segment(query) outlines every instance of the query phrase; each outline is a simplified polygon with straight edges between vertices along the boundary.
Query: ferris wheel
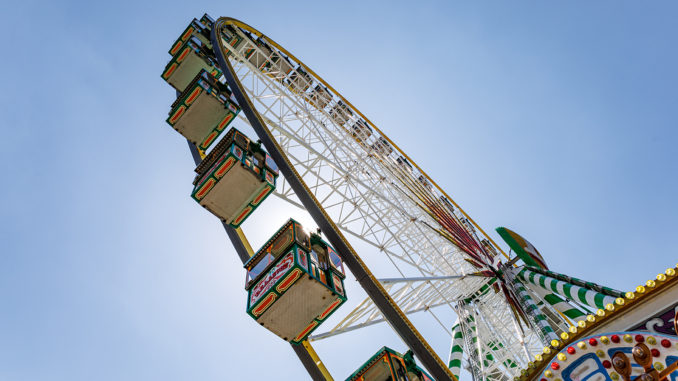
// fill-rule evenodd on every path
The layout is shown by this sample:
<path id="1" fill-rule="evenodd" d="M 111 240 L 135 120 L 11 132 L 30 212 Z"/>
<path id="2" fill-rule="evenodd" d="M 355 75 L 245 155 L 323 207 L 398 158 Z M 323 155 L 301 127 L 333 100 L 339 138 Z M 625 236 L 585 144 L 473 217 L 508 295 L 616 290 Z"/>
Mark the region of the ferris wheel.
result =
<path id="1" fill-rule="evenodd" d="M 391 260 L 399 274 L 419 274 L 382 281 L 383 288 L 405 314 L 432 307 L 453 308 L 462 318 L 460 327 L 468 332 L 475 331 L 476 342 L 485 347 L 483 352 L 497 360 L 485 366 L 483 361 L 472 362 L 479 365 L 478 375 L 518 371 L 530 361 L 528 354 L 540 352 L 544 345 L 535 331 L 520 332 L 509 306 L 501 293 L 487 292 L 493 277 L 466 276 L 479 269 L 467 261 L 470 252 L 479 258 L 493 260 L 497 255 L 488 236 L 476 236 L 473 222 L 408 156 L 362 113 L 332 87 L 288 51 L 255 29 L 235 20 L 226 19 L 216 23 L 215 30 L 222 29 L 233 34 L 231 41 L 243 41 L 234 45 L 220 41 L 222 51 L 233 77 L 229 83 L 233 89 L 241 87 L 254 116 L 260 118 L 266 134 L 261 139 L 271 152 L 265 138 L 270 136 L 271 140 L 284 155 L 295 178 L 312 197 L 314 202 L 333 226 L 322 231 L 338 230 L 338 239 L 347 240 L 342 235 L 354 237 L 367 242 Z M 321 339 L 386 319 L 376 303 L 369 297 L 344 318 L 340 325 L 314 338 Z M 297 205 L 302 204 L 287 178 L 279 182 L 276 192 L 278 196 Z M 492 348 L 492 338 L 501 339 Z M 231 84 L 234 78 L 240 86 Z M 507 370 L 504 364 L 513 364 Z"/>
<path id="2" fill-rule="evenodd" d="M 188 139 L 198 167 L 193 198 L 220 218 L 248 271 L 248 313 L 260 323 L 290 342 L 313 378 L 328 379 L 328 373 L 319 363 L 310 343 L 387 321 L 426 369 L 436 380 L 457 379 L 463 366 L 475 380 L 507 380 L 525 375 L 525 369 L 535 368 L 534 359 L 552 352 L 589 323 L 596 312 L 624 302 L 628 294 L 550 271 L 534 246 L 507 228 L 496 229 L 516 255 L 511 259 L 485 231 L 376 125 L 314 71 L 272 39 L 243 22 L 229 18 L 214 20 L 207 16 L 193 21 L 171 48 L 172 59 L 162 75 L 179 93 L 167 122 Z M 307 233 L 292 219 L 255 254 L 238 226 L 271 194 L 308 212 L 323 234 Z M 287 310 L 277 304 L 305 273 L 293 269 L 298 260 L 310 274 L 305 290 L 316 287 L 326 304 L 299 306 L 314 316 L 310 321 L 281 323 L 278 315 Z M 408 315 L 425 310 L 439 323 L 442 333 L 450 336 L 450 353 L 437 354 L 409 320 Z M 377 280 L 350 242 L 364 243 L 392 263 L 394 276 Z M 339 308 L 347 299 L 344 290 L 344 264 L 368 295 L 352 309 Z M 234 118 L 250 125 L 261 142 L 255 142 L 234 129 L 213 145 Z M 442 320 L 436 311 L 449 308 L 458 318 L 455 322 Z M 343 317 L 333 327 L 320 326 L 331 312 Z M 241 190 L 244 198 L 231 203 L 234 186 Z M 202 93 L 213 95 L 212 103 L 196 101 Z M 402 359 L 387 349 L 374 355 Z M 349 379 L 369 379 L 361 369 Z M 408 379 L 427 379 L 425 371 Z M 298 257 L 285 254 L 291 246 Z M 377 360 L 369 360 L 364 368 L 369 369 Z M 207 127 L 200 130 L 191 127 L 200 123 Z M 232 169 L 238 161 L 243 169 Z M 329 287 L 318 288 L 314 281 Z M 312 267 L 315 262 L 324 272 Z"/>

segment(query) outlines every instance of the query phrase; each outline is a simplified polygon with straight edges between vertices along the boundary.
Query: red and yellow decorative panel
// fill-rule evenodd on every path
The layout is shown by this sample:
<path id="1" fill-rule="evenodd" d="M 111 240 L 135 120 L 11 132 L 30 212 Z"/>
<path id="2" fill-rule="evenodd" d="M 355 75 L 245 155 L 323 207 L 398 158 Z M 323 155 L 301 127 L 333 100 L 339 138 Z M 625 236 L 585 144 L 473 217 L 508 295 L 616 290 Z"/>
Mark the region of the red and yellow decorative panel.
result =
<path id="1" fill-rule="evenodd" d="M 337 299 L 322 313 L 316 318 L 321 321 L 328 317 L 337 307 L 343 303 L 343 300 L 339 299 Z"/>
<path id="2" fill-rule="evenodd" d="M 212 188 L 216 183 L 217 181 L 211 178 L 200 188 L 200 189 L 195 195 L 194 197 L 198 200 L 200 200 L 205 197 L 205 196 Z"/>
<path id="3" fill-rule="evenodd" d="M 300 342 L 314 330 L 319 324 L 320 323 L 314 320 L 300 333 L 295 338 L 293 341 L 298 343 L 299 342 Z"/>
<path id="4" fill-rule="evenodd" d="M 253 316 L 259 316 L 265 312 L 273 303 L 276 300 L 277 296 L 274 292 L 270 292 L 252 311 Z"/>
<path id="5" fill-rule="evenodd" d="M 235 157 L 229 156 L 225 163 L 222 164 L 219 168 L 214 174 L 214 175 L 218 180 L 222 177 L 232 168 L 236 161 Z"/>
<path id="6" fill-rule="evenodd" d="M 276 291 L 281 294 L 283 293 L 290 287 L 301 277 L 302 273 L 301 269 L 296 268 L 287 276 L 285 278 L 277 287 L 276 285 Z"/>

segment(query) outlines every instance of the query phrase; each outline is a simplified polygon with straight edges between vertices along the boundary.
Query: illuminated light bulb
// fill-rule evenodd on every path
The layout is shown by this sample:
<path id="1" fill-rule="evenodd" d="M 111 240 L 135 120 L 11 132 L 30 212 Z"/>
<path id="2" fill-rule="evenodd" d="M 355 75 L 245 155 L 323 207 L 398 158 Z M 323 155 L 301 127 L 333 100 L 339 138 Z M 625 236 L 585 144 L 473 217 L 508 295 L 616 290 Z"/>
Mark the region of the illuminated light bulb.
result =
<path id="1" fill-rule="evenodd" d="M 576 324 L 581 328 L 585 328 L 586 326 L 586 322 L 585 320 L 581 320 Z"/>
<path id="2" fill-rule="evenodd" d="M 605 310 L 601 309 L 599 309 L 596 311 L 596 315 L 600 317 L 606 316 L 605 315 Z"/>
<path id="3" fill-rule="evenodd" d="M 543 352 L 543 353 L 547 355 L 551 353 L 551 349 L 548 347 L 544 347 Z"/>
<path id="4" fill-rule="evenodd" d="M 551 365 L 551 368 L 554 370 L 559 370 L 560 368 L 560 367 L 559 363 L 555 362 L 554 361 Z"/>
<path id="5" fill-rule="evenodd" d="M 646 286 L 650 288 L 652 288 L 656 286 L 656 282 L 653 280 L 649 280 L 646 282 Z"/>
<path id="6" fill-rule="evenodd" d="M 537 354 L 536 356 L 535 354 L 535 359 L 538 363 L 539 362 L 543 361 L 543 356 L 541 354 Z"/>
<path id="7" fill-rule="evenodd" d="M 555 339 L 550 342 L 550 343 L 552 347 L 557 348 L 561 345 L 560 344 L 559 340 Z"/>
<path id="8" fill-rule="evenodd" d="M 559 353 L 557 356 L 557 359 L 564 362 L 565 361 L 567 360 L 567 356 L 563 353 Z"/>
<path id="9" fill-rule="evenodd" d="M 607 345 L 608 343 L 609 345 L 610 339 L 606 336 L 601 336 L 601 338 L 600 339 L 602 343 Z"/>
<path id="10" fill-rule="evenodd" d="M 576 349 L 575 351 L 574 347 L 568 347 L 567 349 L 567 353 L 571 355 L 574 355 L 576 353 Z"/>
<path id="11" fill-rule="evenodd" d="M 627 292 L 625 295 L 626 298 L 630 300 L 634 299 L 635 297 L 635 296 L 634 292 Z"/>
<path id="12" fill-rule="evenodd" d="M 560 335 L 561 339 L 564 341 L 568 340 L 569 338 L 569 334 L 566 332 L 562 332 Z"/>
<path id="13" fill-rule="evenodd" d="M 615 301 L 616 304 L 621 306 L 625 304 L 625 302 L 624 298 L 619 298 L 615 299 Z"/>
<path id="14" fill-rule="evenodd" d="M 554 377 L 553 376 L 553 372 L 550 370 L 546 370 L 544 373 L 544 375 L 548 378 Z"/>
<path id="15" fill-rule="evenodd" d="M 588 314 L 590 315 L 587 315 L 586 319 L 587 321 L 592 323 L 596 321 L 596 319 L 594 315 Z"/>
<path id="16" fill-rule="evenodd" d="M 666 280 L 666 275 L 664 274 L 658 274 L 656 278 L 658 282 L 659 281 L 663 281 L 662 282 Z"/>
<path id="17" fill-rule="evenodd" d="M 636 288 L 636 292 L 640 293 L 641 293 L 641 294 L 646 292 L 644 291 L 646 291 L 644 286 L 639 286 Z"/>
<path id="18" fill-rule="evenodd" d="M 570 333 L 575 334 L 576 334 L 578 329 L 577 330 L 577 326 L 573 326 L 575 325 L 571 326 L 570 325 L 569 329 L 568 329 Z"/>
<path id="19" fill-rule="evenodd" d="M 676 272 L 673 268 L 670 268 L 666 270 L 665 273 L 668 276 L 673 276 L 677 273 Z"/>
<path id="20" fill-rule="evenodd" d="M 585 350 L 587 347 L 585 343 L 586 342 L 580 341 L 582 342 L 577 343 L 577 347 L 582 350 Z"/>
<path id="21" fill-rule="evenodd" d="M 614 304 L 610 303 L 605 306 L 605 308 L 606 310 L 611 312 L 615 310 L 615 308 Z"/>
<path id="22" fill-rule="evenodd" d="M 623 340 L 628 343 L 631 343 L 633 340 L 632 336 L 630 334 L 627 334 L 623 335 Z"/>

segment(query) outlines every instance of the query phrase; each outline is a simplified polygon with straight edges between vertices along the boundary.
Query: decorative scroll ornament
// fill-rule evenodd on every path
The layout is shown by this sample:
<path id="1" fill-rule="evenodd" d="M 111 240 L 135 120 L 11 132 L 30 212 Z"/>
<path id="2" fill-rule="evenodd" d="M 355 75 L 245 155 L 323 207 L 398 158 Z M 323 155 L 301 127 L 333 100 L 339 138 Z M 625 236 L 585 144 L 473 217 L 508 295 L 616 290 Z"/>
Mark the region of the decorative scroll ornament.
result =
<path id="1" fill-rule="evenodd" d="M 657 334 L 664 334 L 678 336 L 678 331 L 675 330 L 674 321 L 674 317 L 678 312 L 678 304 L 666 310 L 665 310 L 652 316 L 645 321 L 631 328 L 632 331 L 646 331 Z"/>
<path id="2" fill-rule="evenodd" d="M 678 360 L 675 361 L 660 372 L 655 368 L 652 362 L 653 356 L 652 352 L 648 346 L 643 343 L 638 343 L 632 350 L 632 354 L 635 362 L 643 368 L 644 372 L 633 380 L 641 381 L 663 381 L 668 380 L 668 376 L 674 371 L 678 369 Z M 631 374 L 632 366 L 626 354 L 620 351 L 613 354 L 612 364 L 615 370 L 620 374 L 624 381 L 631 381 Z M 678 313 L 674 315 L 673 323 L 675 332 L 678 332 Z"/>

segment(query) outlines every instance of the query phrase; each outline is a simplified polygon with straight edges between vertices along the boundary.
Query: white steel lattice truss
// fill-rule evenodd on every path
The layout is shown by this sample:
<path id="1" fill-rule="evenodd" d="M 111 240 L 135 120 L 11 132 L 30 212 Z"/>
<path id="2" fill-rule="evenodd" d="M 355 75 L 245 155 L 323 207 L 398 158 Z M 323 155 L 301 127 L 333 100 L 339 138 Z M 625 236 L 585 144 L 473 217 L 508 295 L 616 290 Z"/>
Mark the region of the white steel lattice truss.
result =
<path id="1" fill-rule="evenodd" d="M 459 277 L 454 279 L 393 281 L 383 285 L 405 313 L 429 311 L 449 335 L 450 322 L 441 322 L 431 309 L 438 306 L 454 309 L 458 315 L 474 314 L 477 328 L 475 344 L 468 337 L 465 351 L 470 369 L 474 376 L 495 379 L 498 370 L 507 376 L 517 374 L 543 346 L 537 334 L 528 328 L 522 335 L 502 293 L 490 290 L 469 303 L 462 302 L 487 283 L 489 278 L 464 276 L 478 270 L 464 260 L 465 253 L 434 230 L 441 228 L 437 221 L 416 204 L 412 183 L 417 192 L 437 201 L 443 196 L 435 191 L 422 176 L 405 161 L 400 152 L 385 141 L 379 132 L 361 128 L 359 114 L 330 91 L 324 92 L 315 89 L 325 89 L 314 77 L 287 70 L 298 65 L 288 66 L 275 48 L 273 56 L 258 46 L 246 35 L 238 30 L 244 40 L 236 49 L 224 43 L 231 53 L 228 58 L 252 102 L 303 179 L 328 214 L 343 231 L 371 245 L 389 259 L 402 277 Z M 317 339 L 360 328 L 383 321 L 383 316 L 369 299 L 365 299 L 336 326 L 324 334 L 315 335 Z M 280 176 L 275 195 L 295 205 L 301 206 L 289 185 Z M 490 353 L 495 361 L 486 365 L 476 357 L 478 352 L 467 346 L 478 346 L 481 353 Z M 459 211 L 453 210 L 455 218 L 466 221 Z M 255 53 L 246 58 L 244 52 L 255 48 Z M 270 64 L 269 69 L 259 70 L 266 63 Z M 502 346 L 487 344 L 499 340 Z M 505 366 L 508 360 L 518 366 Z M 277 55 L 277 63 L 270 60 Z"/>

